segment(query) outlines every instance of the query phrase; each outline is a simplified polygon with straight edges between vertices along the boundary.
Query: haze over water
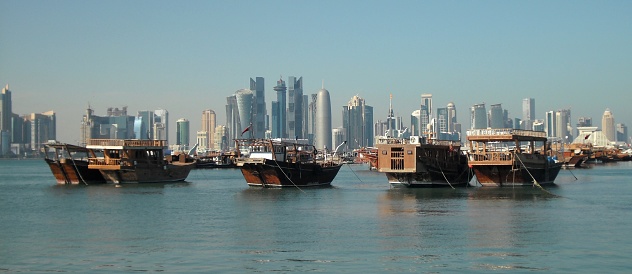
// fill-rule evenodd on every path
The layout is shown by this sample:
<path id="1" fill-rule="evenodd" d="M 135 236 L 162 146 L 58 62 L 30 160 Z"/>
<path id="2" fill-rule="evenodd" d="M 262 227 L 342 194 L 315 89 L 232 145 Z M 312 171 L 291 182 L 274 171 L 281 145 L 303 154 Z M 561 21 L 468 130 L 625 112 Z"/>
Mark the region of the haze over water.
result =
<path id="1" fill-rule="evenodd" d="M 367 170 L 363 165 L 344 166 L 331 188 L 309 189 L 261 189 L 248 187 L 239 170 L 193 170 L 186 183 L 166 184 L 79 186 L 58 185 L 43 160 L 2 160 L 0 168 L 0 272 L 120 272 L 143 271 L 188 272 L 374 272 L 487 272 L 491 270 L 526 272 L 612 273 L 629 271 L 632 266 L 632 185 L 629 181 L 632 162 L 594 166 L 590 169 L 562 170 L 556 181 L 557 186 L 546 188 L 551 194 L 536 188 L 490 188 L 390 189 L 384 174 Z"/>

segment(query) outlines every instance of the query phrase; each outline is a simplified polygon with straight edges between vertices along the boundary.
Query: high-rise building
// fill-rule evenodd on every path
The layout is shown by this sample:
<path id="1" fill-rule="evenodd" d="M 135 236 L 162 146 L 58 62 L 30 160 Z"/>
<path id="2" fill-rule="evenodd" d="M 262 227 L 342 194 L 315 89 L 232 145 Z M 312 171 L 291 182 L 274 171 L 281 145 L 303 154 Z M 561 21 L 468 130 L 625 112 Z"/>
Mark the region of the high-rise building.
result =
<path id="1" fill-rule="evenodd" d="M 557 131 L 557 115 L 555 111 L 547 111 L 545 115 L 544 127 L 548 137 L 556 137 L 558 136 Z"/>
<path id="2" fill-rule="evenodd" d="M 533 98 L 525 98 L 524 100 L 523 98 L 522 111 L 523 115 L 522 120 L 524 126 L 522 129 L 532 130 L 532 125 L 534 120 L 536 119 L 535 114 L 535 99 Z"/>
<path id="3" fill-rule="evenodd" d="M 152 139 L 157 140 L 165 140 L 168 145 L 169 137 L 168 139 L 169 127 L 169 114 L 167 110 L 163 109 L 158 109 L 154 111 L 154 120 L 152 132 Z"/>
<path id="4" fill-rule="evenodd" d="M 309 112 L 309 95 L 304 94 L 303 97 L 302 104 L 303 116 L 302 114 L 303 124 L 302 128 L 303 132 L 302 135 L 304 139 L 308 139 L 311 145 L 312 143 L 313 145 L 313 140 L 309 138 L 311 137 L 308 135 L 312 132 L 310 132 L 310 126 L 313 122 L 309 119 L 314 117 L 310 117 Z M 314 96 L 317 94 L 311 94 Z M 314 129 L 312 128 L 311 128 L 312 131 Z"/>
<path id="5" fill-rule="evenodd" d="M 411 134 L 414 136 L 419 136 L 420 134 L 420 128 L 419 130 L 420 124 L 420 115 L 421 111 L 420 110 L 416 110 L 411 113 L 410 121 L 411 125 Z"/>
<path id="6" fill-rule="evenodd" d="M 131 116 L 127 115 L 127 107 L 117 108 L 113 108 L 111 107 L 107 109 L 107 116 L 100 116 L 94 115 L 94 111 L 89 106 L 85 114 L 82 119 L 81 128 L 81 140 L 80 145 L 86 145 L 89 139 L 134 139 L 134 128 L 135 116 Z"/>
<path id="7" fill-rule="evenodd" d="M 490 107 L 488 118 L 489 119 L 488 124 L 490 128 L 495 129 L 505 128 L 505 124 L 504 113 L 501 104 L 491 104 Z"/>
<path id="8" fill-rule="evenodd" d="M 485 107 L 485 106 L 484 102 L 483 104 L 476 104 L 471 107 L 471 129 L 483 129 L 487 128 L 487 115 Z"/>
<path id="9" fill-rule="evenodd" d="M 452 133 L 457 132 L 455 125 L 457 122 L 457 114 L 455 105 L 453 102 L 449 102 L 447 106 L 447 113 L 448 117 L 447 126 L 447 131 Z"/>
<path id="10" fill-rule="evenodd" d="M 446 108 L 437 108 L 436 117 L 437 115 L 436 123 L 437 121 L 436 129 L 436 133 L 447 133 L 448 131 L 448 119 L 449 121 L 448 114 L 448 109 Z"/>
<path id="11" fill-rule="evenodd" d="M 264 77 L 256 77 L 256 81 L 250 78 L 250 90 L 254 92 L 252 111 L 252 119 L 253 127 L 251 128 L 254 138 L 264 138 L 265 132 L 267 130 L 266 126 L 267 114 L 265 99 Z"/>
<path id="12" fill-rule="evenodd" d="M 616 141 L 615 128 L 615 124 L 614 117 L 609 109 L 610 108 L 607 108 L 604 113 L 602 117 L 602 130 L 607 139 L 611 142 L 615 142 Z"/>
<path id="13" fill-rule="evenodd" d="M 562 140 L 568 139 L 573 140 L 571 133 L 570 125 L 571 117 L 571 111 L 568 109 L 561 109 L 556 112 L 556 123 L 555 121 L 556 127 L 556 133 L 555 137 L 558 137 L 564 139 Z"/>
<path id="14" fill-rule="evenodd" d="M 318 91 L 316 99 L 315 131 L 314 134 L 315 140 L 315 145 L 317 149 L 321 149 L 325 147 L 329 149 L 333 149 L 332 144 L 332 126 L 331 107 L 330 96 L 329 91 L 324 88 Z"/>
<path id="15" fill-rule="evenodd" d="M 419 125 L 420 135 L 418 136 L 425 136 L 427 137 L 430 132 L 429 133 L 428 125 L 429 127 L 431 117 L 430 116 L 430 112 L 427 105 L 422 104 L 420 107 L 420 116 Z"/>
<path id="16" fill-rule="evenodd" d="M 215 141 L 214 148 L 217 150 L 221 151 L 225 151 L 229 150 L 229 143 L 230 141 L 227 136 L 228 132 L 227 131 L 227 127 L 223 125 L 216 126 L 214 140 Z"/>
<path id="17" fill-rule="evenodd" d="M 240 124 L 236 95 L 232 95 L 227 97 L 226 112 L 226 135 L 228 140 L 231 140 L 238 138 L 241 131 L 239 129 L 241 128 Z M 235 144 L 231 141 L 230 141 L 228 145 L 229 148 L 234 148 Z"/>
<path id="18" fill-rule="evenodd" d="M 255 137 L 251 127 L 252 123 L 252 108 L 254 96 L 252 91 L 248 89 L 242 89 L 237 91 L 235 95 L 236 99 L 239 116 L 240 126 L 239 132 L 236 138 L 240 138 L 244 134 L 249 134 L 246 136 Z"/>
<path id="19" fill-rule="evenodd" d="M 184 149 L 188 149 L 190 142 L 190 133 L 189 122 L 187 119 L 181 118 L 176 121 L 176 145 L 180 146 Z"/>
<path id="20" fill-rule="evenodd" d="M 311 100 L 307 106 L 308 112 L 305 121 L 308 123 L 305 123 L 306 127 L 304 127 L 306 130 L 304 135 L 308 141 L 309 144 L 316 144 L 315 141 L 316 136 L 315 136 L 317 129 L 316 120 L 317 112 L 316 114 L 317 106 L 317 98 L 318 94 L 311 94 Z M 304 102 L 306 102 L 309 96 L 304 95 Z"/>
<path id="21" fill-rule="evenodd" d="M 134 134 L 136 139 L 140 139 L 145 140 L 150 139 L 154 139 L 153 134 L 153 128 L 155 117 L 154 111 L 150 111 L 144 110 L 146 111 L 138 111 L 134 123 Z"/>
<path id="22" fill-rule="evenodd" d="M 56 116 L 53 111 L 49 111 L 44 113 L 38 114 L 34 113 L 24 116 L 24 125 L 26 133 L 27 133 L 25 142 L 29 143 L 31 151 L 40 151 L 44 144 L 50 140 L 56 140 Z"/>
<path id="23" fill-rule="evenodd" d="M 618 123 L 617 125 L 616 123 L 616 141 L 619 142 L 623 142 L 627 143 L 628 141 L 628 130 L 626 125 L 622 123 Z"/>
<path id="24" fill-rule="evenodd" d="M 347 141 L 350 149 L 372 146 L 374 137 L 373 132 L 373 107 L 366 105 L 365 100 L 356 95 L 348 102 L 347 106 L 343 106 L 343 126 L 346 130 Z"/>
<path id="25" fill-rule="evenodd" d="M 215 147 L 215 139 L 214 141 L 215 136 L 216 120 L 216 116 L 215 111 L 211 110 L 212 109 L 207 109 L 202 112 L 201 125 L 201 131 L 206 133 L 206 143 L 198 143 L 199 147 L 214 151 Z"/>
<path id="26" fill-rule="evenodd" d="M 0 94 L 0 132 L 5 131 L 11 132 L 12 107 L 12 98 L 8 83 L 2 90 Z"/>
<path id="27" fill-rule="evenodd" d="M 276 91 L 277 101 L 272 102 L 272 123 L 271 127 L 272 131 L 272 138 L 287 138 L 287 104 L 286 100 L 287 92 L 287 88 L 285 82 L 281 79 L 279 79 L 274 89 Z"/>
<path id="28" fill-rule="evenodd" d="M 332 129 L 332 148 L 334 148 L 334 149 L 344 142 L 345 141 L 347 141 L 347 139 L 345 135 L 346 131 L 344 128 L 340 127 Z M 346 146 L 341 149 L 347 149 L 348 144 L 347 146 Z"/>
<path id="29" fill-rule="evenodd" d="M 304 138 L 303 133 L 303 110 L 303 81 L 302 77 L 297 78 L 291 75 L 288 79 L 289 88 L 288 86 L 288 101 L 287 120 L 287 124 L 288 138 Z"/>
<path id="30" fill-rule="evenodd" d="M 432 103 L 432 94 L 422 94 L 421 97 L 421 106 L 426 106 L 426 109 L 431 120 L 432 116 L 433 118 L 432 112 L 433 108 Z"/>

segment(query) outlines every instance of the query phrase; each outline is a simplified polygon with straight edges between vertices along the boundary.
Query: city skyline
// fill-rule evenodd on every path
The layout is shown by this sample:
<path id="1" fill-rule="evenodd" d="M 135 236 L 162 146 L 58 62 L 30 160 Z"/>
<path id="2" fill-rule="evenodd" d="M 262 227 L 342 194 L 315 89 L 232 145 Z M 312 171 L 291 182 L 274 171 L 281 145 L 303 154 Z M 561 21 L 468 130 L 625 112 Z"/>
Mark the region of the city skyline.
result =
<path id="1" fill-rule="evenodd" d="M 78 140 L 81 117 L 89 104 L 101 116 L 108 106 L 129 106 L 130 113 L 150 109 L 168 109 L 172 126 L 181 118 L 189 119 L 192 132 L 200 129 L 199 112 L 206 109 L 215 110 L 219 125 L 226 121 L 225 98 L 249 86 L 248 77 L 267 77 L 265 101 L 267 109 L 275 99 L 274 84 L 279 75 L 301 75 L 302 95 L 316 94 L 325 79 L 330 94 L 332 110 L 332 127 L 342 127 L 340 110 L 356 94 L 374 108 L 374 121 L 387 117 L 389 94 L 393 94 L 396 116 L 406 117 L 420 106 L 420 94 L 433 94 L 434 105 L 442 107 L 453 101 L 464 128 L 469 128 L 468 108 L 476 104 L 501 104 L 513 119 L 522 117 L 522 99 L 536 99 L 535 119 L 543 120 L 546 112 L 567 109 L 572 111 L 572 125 L 580 116 L 599 121 L 605 109 L 610 109 L 617 123 L 632 124 L 632 110 L 627 105 L 632 96 L 629 91 L 632 81 L 627 75 L 632 69 L 632 57 L 627 53 L 632 44 L 632 20 L 628 15 L 632 10 L 632 2 L 487 2 L 407 1 L 396 3 L 378 1 L 366 3 L 324 1 L 320 2 L 188 2 L 184 4 L 160 2 L 1 1 L 0 29 L 3 45 L 0 49 L 0 85 L 11 85 L 14 113 L 21 115 L 54 111 L 57 116 L 57 136 L 60 141 L 74 143 Z M 175 140 L 175 130 L 169 130 L 169 140 Z M 236 14 L 250 20 L 233 20 Z M 280 17 L 270 17 L 265 14 L 284 14 Z"/>

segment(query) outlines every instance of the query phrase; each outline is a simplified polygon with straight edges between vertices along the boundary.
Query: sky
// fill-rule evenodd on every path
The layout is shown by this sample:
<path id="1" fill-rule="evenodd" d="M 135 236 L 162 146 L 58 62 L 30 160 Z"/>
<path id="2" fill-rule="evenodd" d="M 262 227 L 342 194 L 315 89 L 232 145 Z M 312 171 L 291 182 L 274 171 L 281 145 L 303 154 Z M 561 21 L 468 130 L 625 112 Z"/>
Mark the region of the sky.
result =
<path id="1" fill-rule="evenodd" d="M 410 123 L 410 115 L 421 103 L 421 94 L 432 93 L 434 108 L 445 107 L 450 101 L 456 105 L 458 121 L 466 128 L 470 123 L 469 108 L 476 103 L 501 104 L 511 117 L 522 117 L 522 98 L 535 98 L 536 119 L 544 119 L 546 110 L 571 109 L 573 126 L 579 117 L 591 117 L 595 126 L 601 127 L 601 118 L 606 108 L 610 109 L 617 123 L 632 124 L 632 1 L 262 1 L 121 1 L 67 1 L 0 0 L 0 86 L 8 84 L 12 92 L 13 112 L 21 115 L 54 110 L 57 116 L 57 140 L 77 144 L 80 137 L 80 123 L 88 105 L 94 109 L 96 115 L 105 116 L 107 108 L 127 106 L 129 116 L 141 110 L 168 109 L 170 116 L 169 140 L 175 140 L 175 121 L 180 118 L 189 119 L 192 139 L 200 128 L 202 111 L 210 108 L 217 113 L 217 124 L 225 124 L 226 97 L 249 85 L 249 78 L 264 77 L 267 109 L 276 98 L 273 88 L 280 77 L 287 81 L 288 76 L 304 77 L 304 94 L 314 94 L 324 85 L 331 95 L 333 127 L 342 127 L 342 107 L 356 94 L 374 108 L 374 121 L 386 119 L 391 94 L 395 114 Z"/>

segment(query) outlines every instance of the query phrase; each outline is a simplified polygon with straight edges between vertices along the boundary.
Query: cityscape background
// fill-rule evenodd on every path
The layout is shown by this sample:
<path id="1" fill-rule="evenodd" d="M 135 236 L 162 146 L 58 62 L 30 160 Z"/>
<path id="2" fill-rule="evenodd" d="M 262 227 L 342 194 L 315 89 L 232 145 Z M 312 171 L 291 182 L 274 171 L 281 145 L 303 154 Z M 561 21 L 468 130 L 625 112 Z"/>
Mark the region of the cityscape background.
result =
<path id="1" fill-rule="evenodd" d="M 99 116 L 105 116 L 109 107 L 128 107 L 128 115 L 137 116 L 138 111 L 168 109 L 171 129 L 167 131 L 171 144 L 176 138 L 176 120 L 187 119 L 190 123 L 190 143 L 194 143 L 196 132 L 203 128 L 202 111 L 214 110 L 217 125 L 227 124 L 226 98 L 243 89 L 252 89 L 248 78 L 264 77 L 265 99 L 268 116 L 276 97 L 274 87 L 278 79 L 288 80 L 289 76 L 302 77 L 304 95 L 316 94 L 324 86 L 330 93 L 332 128 L 343 127 L 343 108 L 356 94 L 373 108 L 373 122 L 387 120 L 391 93 L 394 114 L 408 126 L 411 113 L 421 107 L 421 94 L 432 94 L 434 108 L 445 107 L 452 101 L 457 111 L 457 119 L 464 129 L 471 128 L 470 107 L 484 103 L 489 111 L 492 105 L 500 104 L 510 118 L 522 118 L 523 98 L 535 98 L 535 119 L 545 120 L 547 111 L 571 110 L 570 124 L 576 126 L 580 117 L 591 117 L 593 126 L 601 127 L 601 119 L 606 109 L 610 110 L 617 124 L 629 125 L 632 115 L 630 85 L 632 33 L 631 3 L 625 1 L 485 2 L 419 1 L 384 2 L 294 2 L 286 1 L 250 2 L 191 1 L 183 3 L 147 1 L 82 2 L 78 1 L 0 1 L 3 15 L 0 19 L 0 83 L 9 85 L 12 95 L 12 113 L 23 115 L 55 112 L 57 140 L 80 144 L 82 118 L 89 106 Z"/>

